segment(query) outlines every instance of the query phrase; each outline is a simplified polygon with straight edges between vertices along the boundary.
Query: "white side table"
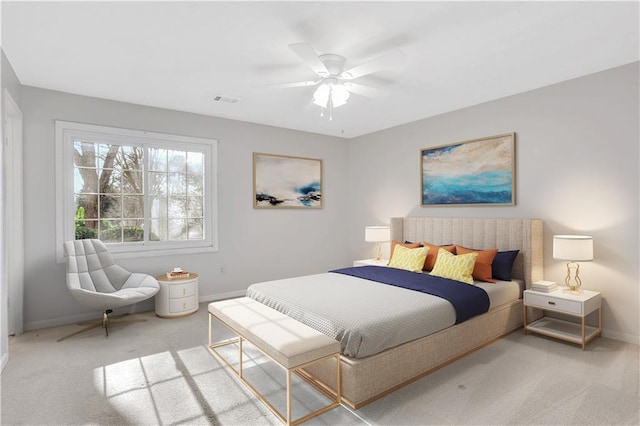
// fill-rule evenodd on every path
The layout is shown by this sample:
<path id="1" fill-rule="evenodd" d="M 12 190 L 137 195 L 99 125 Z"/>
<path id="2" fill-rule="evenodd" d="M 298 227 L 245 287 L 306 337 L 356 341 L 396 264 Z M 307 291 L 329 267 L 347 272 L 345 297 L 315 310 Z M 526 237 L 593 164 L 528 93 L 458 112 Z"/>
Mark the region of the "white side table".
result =
<path id="1" fill-rule="evenodd" d="M 161 287 L 155 298 L 155 307 L 156 315 L 163 318 L 175 318 L 190 315 L 198 310 L 198 274 L 193 273 L 189 273 L 189 276 L 185 278 L 168 278 L 165 274 L 155 277 Z"/>
<path id="2" fill-rule="evenodd" d="M 366 259 L 362 260 L 357 260 L 353 262 L 353 266 L 355 267 L 362 266 L 387 266 L 389 262 L 389 259 L 381 259 L 377 260 L 373 259 Z"/>
<path id="3" fill-rule="evenodd" d="M 561 288 L 549 293 L 539 292 L 531 290 L 524 290 L 523 305 L 524 335 L 528 331 L 579 344 L 585 349 L 586 343 L 601 334 L 602 328 L 601 296 L 600 292 L 585 290 L 577 292 L 570 292 L 565 288 Z M 581 322 L 577 323 L 548 317 L 544 317 L 528 325 L 527 321 L 527 307 L 560 313 L 580 318 Z M 598 327 L 586 326 L 585 321 L 588 315 L 597 311 L 598 315 Z"/>

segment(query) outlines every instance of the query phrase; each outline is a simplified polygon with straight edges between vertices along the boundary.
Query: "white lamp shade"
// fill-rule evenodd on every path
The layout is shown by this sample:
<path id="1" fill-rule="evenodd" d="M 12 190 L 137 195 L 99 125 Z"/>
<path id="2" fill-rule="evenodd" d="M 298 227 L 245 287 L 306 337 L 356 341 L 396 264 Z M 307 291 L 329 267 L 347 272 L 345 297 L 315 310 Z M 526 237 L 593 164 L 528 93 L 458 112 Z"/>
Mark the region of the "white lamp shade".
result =
<path id="1" fill-rule="evenodd" d="M 575 261 L 589 261 L 593 260 L 593 239 L 591 236 L 575 235 L 555 235 L 553 238 L 553 258 L 562 260 Z"/>
<path id="2" fill-rule="evenodd" d="M 367 226 L 365 229 L 365 242 L 385 242 L 390 240 L 390 228 L 387 226 Z"/>

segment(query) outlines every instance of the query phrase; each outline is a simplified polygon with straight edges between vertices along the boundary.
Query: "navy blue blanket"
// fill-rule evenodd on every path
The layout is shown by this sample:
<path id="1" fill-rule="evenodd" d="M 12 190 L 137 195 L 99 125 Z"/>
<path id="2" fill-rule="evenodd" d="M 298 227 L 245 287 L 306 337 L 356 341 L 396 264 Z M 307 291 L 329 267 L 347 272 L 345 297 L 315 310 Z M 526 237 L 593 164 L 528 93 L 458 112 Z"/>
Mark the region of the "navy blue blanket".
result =
<path id="1" fill-rule="evenodd" d="M 433 276 L 423 273 L 417 273 L 394 268 L 374 266 L 364 266 L 360 267 L 352 267 L 334 270 L 330 272 L 348 275 L 421 292 L 444 298 L 454 306 L 456 313 L 456 325 L 474 316 L 487 312 L 490 304 L 489 297 L 484 289 L 454 280 Z"/>

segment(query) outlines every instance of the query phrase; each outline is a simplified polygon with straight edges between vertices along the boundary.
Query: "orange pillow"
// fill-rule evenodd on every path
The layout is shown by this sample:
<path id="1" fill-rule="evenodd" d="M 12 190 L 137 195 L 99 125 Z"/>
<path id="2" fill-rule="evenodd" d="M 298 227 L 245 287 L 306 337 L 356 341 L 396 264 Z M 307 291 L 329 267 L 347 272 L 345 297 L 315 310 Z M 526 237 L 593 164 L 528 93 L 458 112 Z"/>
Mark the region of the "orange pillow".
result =
<path id="1" fill-rule="evenodd" d="M 493 283 L 495 282 L 492 277 L 492 264 L 498 250 L 497 249 L 483 250 L 473 250 L 460 246 L 456 246 L 456 253 L 461 255 L 471 253 L 476 253 L 478 254 L 472 275 L 474 279 L 481 281 Z"/>
<path id="2" fill-rule="evenodd" d="M 438 255 L 439 249 L 444 249 L 453 254 L 455 254 L 455 245 L 451 245 L 441 246 L 435 245 L 428 242 L 423 242 L 424 247 L 429 247 L 429 249 L 423 270 L 426 271 L 430 271 L 434 268 Z"/>
<path id="3" fill-rule="evenodd" d="M 392 240 L 391 242 L 391 246 L 389 258 L 390 259 L 392 258 L 394 250 L 396 245 L 399 244 L 407 248 L 408 248 L 412 249 L 421 247 L 421 243 L 400 243 L 396 241 Z"/>

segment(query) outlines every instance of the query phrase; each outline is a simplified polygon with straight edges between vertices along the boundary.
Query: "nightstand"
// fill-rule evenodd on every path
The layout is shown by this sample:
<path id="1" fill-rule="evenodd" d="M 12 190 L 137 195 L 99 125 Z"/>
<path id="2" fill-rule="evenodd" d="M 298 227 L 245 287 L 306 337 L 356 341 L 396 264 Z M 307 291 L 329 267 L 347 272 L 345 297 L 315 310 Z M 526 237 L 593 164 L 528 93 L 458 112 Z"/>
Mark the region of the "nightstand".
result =
<path id="1" fill-rule="evenodd" d="M 175 318 L 190 315 L 198 310 L 198 274 L 193 273 L 189 273 L 189 276 L 184 278 L 168 278 L 166 274 L 157 276 L 156 278 L 161 288 L 155 297 L 155 307 L 156 315 L 163 318 Z"/>
<path id="2" fill-rule="evenodd" d="M 575 292 L 568 291 L 565 287 L 548 293 L 529 290 L 524 290 L 523 305 L 524 335 L 528 331 L 574 343 L 581 344 L 583 351 L 587 342 L 600 335 L 602 330 L 601 293 L 596 291 L 582 290 Z M 580 318 L 580 323 L 572 322 L 548 317 L 544 317 L 528 325 L 527 320 L 527 308 L 532 308 L 559 313 Z M 598 320 L 598 326 L 594 327 L 585 325 L 586 318 L 597 310 Z"/>
<path id="3" fill-rule="evenodd" d="M 362 266 L 387 266 L 389 262 L 389 259 L 381 259 L 377 260 L 373 259 L 366 259 L 362 260 L 357 260 L 353 262 L 353 266 L 355 267 Z"/>

